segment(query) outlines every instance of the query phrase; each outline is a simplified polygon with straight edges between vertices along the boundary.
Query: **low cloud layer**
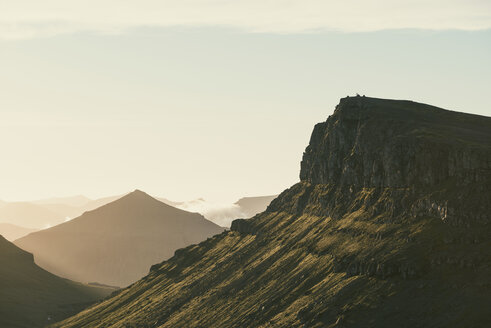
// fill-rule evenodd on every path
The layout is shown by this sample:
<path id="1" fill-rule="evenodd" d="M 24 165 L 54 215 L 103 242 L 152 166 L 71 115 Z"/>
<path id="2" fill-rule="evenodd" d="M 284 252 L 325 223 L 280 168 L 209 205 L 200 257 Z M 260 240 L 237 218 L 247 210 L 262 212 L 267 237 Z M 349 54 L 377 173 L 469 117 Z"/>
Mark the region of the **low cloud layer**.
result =
<path id="1" fill-rule="evenodd" d="M 323 30 L 354 31 L 373 31 L 387 29 L 413 28 L 422 29 L 450 29 L 475 30 L 491 28 L 491 2 L 486 0 L 411 0 L 369 0 L 363 1 L 347 0 L 343 1 L 325 0 L 239 0 L 230 1 L 216 0 L 127 0 L 123 1 L 109 0 L 76 0 L 72 1 L 58 0 L 35 1 L 29 0 L 3 1 L 0 7 L 0 38 L 9 39 L 28 38 L 86 31 L 105 33 L 121 33 L 128 29 L 141 27 L 198 26 L 223 26 L 236 28 L 251 32 L 292 33 L 299 33 Z"/>
<path id="2" fill-rule="evenodd" d="M 239 205 L 235 204 L 224 203 L 210 202 L 203 199 L 199 199 L 181 203 L 173 206 L 181 209 L 186 211 L 200 213 L 209 220 L 223 227 L 230 227 L 231 223 L 234 219 L 241 218 L 246 218 L 248 217 L 243 211 Z"/>

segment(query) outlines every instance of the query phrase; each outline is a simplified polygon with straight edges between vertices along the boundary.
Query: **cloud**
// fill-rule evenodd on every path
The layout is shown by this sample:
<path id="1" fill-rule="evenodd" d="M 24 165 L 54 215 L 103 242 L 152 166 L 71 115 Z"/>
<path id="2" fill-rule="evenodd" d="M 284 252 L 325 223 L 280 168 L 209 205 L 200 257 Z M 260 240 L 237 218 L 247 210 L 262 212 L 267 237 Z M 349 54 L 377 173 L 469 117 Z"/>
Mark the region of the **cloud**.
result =
<path id="1" fill-rule="evenodd" d="M 326 30 L 334 30 L 352 32 L 405 28 L 478 30 L 491 28 L 491 2 L 487 0 L 345 0 L 201 0 L 49 0 L 42 1 L 27 0 L 7 0 L 0 3 L 0 38 L 7 39 L 27 38 L 85 31 L 101 33 L 121 33 L 132 28 L 145 27 L 194 26 L 224 26 L 236 28 L 251 32 L 286 33 L 301 33 Z"/>
<path id="2" fill-rule="evenodd" d="M 239 205 L 226 203 L 220 203 L 207 201 L 203 199 L 198 199 L 190 201 L 184 202 L 174 205 L 176 207 L 186 211 L 199 213 L 209 220 L 223 227 L 230 227 L 231 223 L 234 219 L 241 218 L 247 218 L 248 216 L 244 213 Z"/>

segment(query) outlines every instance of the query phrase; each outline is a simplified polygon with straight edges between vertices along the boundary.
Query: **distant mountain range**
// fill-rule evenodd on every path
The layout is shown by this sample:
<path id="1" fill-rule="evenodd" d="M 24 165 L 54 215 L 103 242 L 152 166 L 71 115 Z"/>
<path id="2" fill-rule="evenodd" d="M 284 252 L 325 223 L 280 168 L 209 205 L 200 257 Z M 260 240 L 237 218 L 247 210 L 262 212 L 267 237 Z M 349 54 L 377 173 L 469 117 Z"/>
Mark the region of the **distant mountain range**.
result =
<path id="1" fill-rule="evenodd" d="M 86 211 L 92 210 L 108 203 L 122 196 L 116 196 L 108 197 L 95 200 L 89 200 L 82 196 L 75 196 L 77 197 L 55 198 L 29 202 L 0 202 L 0 223 L 9 223 L 21 227 L 35 229 L 45 229 L 67 221 L 75 217 L 79 216 Z"/>
<path id="2" fill-rule="evenodd" d="M 36 230 L 45 229 L 70 220 L 83 214 L 84 212 L 93 210 L 124 196 L 125 195 L 116 195 L 93 200 L 83 196 L 63 197 L 46 199 L 28 202 L 8 202 L 0 201 L 0 223 L 8 223 L 20 227 L 32 229 Z M 246 197 L 241 199 L 235 203 L 219 203 L 207 201 L 203 199 L 198 199 L 189 201 L 179 202 L 172 201 L 165 198 L 156 198 L 167 204 L 187 211 L 200 213 L 209 220 L 223 227 L 229 227 L 232 220 L 239 218 L 249 218 L 265 210 L 267 206 L 276 196 L 263 196 L 259 197 Z M 7 234 L 10 232 L 2 230 L 0 225 L 0 234 Z"/>
<path id="3" fill-rule="evenodd" d="M 91 202 L 94 201 L 89 198 L 82 195 L 76 195 L 78 196 L 66 197 L 56 197 L 31 201 L 31 203 L 43 205 L 44 204 L 61 204 L 70 206 L 75 207 L 80 207 L 85 206 Z"/>
<path id="4" fill-rule="evenodd" d="M 225 231 L 223 228 L 209 221 L 199 214 L 187 212 L 168 205 L 155 199 L 143 192 L 137 190 L 92 211 L 86 212 L 79 217 L 51 228 L 33 233 L 14 242 L 17 246 L 34 254 L 36 263 L 43 268 L 57 275 L 85 283 L 96 282 L 116 286 L 127 286 L 147 274 L 152 265 L 172 256 L 177 249 L 201 242 L 207 238 Z"/>
<path id="5" fill-rule="evenodd" d="M 37 231 L 39 229 L 31 229 L 17 226 L 12 224 L 6 223 L 0 223 L 0 235 L 1 235 L 6 239 L 10 241 L 13 241 L 26 235 L 33 232 Z"/>
<path id="6" fill-rule="evenodd" d="M 27 202 L 13 202 L 11 203 L 4 203 L 0 208 L 0 223 L 9 223 L 18 226 L 33 229 L 43 229 L 61 223 L 65 221 L 65 216 L 44 206 Z"/>
<path id="7" fill-rule="evenodd" d="M 78 312 L 99 299 L 110 294 L 115 289 L 95 287 L 91 287 L 60 278 L 42 269 L 35 265 L 31 254 L 20 249 L 0 236 L 0 327 L 11 328 L 28 328 L 43 327 L 48 324 L 60 320 Z"/>

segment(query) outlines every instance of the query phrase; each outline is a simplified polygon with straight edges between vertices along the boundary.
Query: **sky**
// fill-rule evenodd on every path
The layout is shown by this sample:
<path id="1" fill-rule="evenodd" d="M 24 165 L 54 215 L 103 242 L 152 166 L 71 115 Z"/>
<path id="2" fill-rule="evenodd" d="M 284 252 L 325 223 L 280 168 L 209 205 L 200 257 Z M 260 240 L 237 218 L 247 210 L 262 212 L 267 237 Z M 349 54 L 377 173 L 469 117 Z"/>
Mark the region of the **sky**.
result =
<path id="1" fill-rule="evenodd" d="M 206 0 L 146 1 L 37 1 L 15 0 L 0 3 L 0 199 L 13 201 L 82 194 L 93 198 L 124 193 L 137 188 L 176 201 L 203 197 L 210 200 L 233 201 L 244 196 L 276 194 L 298 181 L 300 160 L 315 123 L 326 120 L 341 97 L 358 93 L 381 98 L 411 99 L 449 109 L 491 116 L 491 2 L 487 1 L 293 1 L 210 1 Z"/>

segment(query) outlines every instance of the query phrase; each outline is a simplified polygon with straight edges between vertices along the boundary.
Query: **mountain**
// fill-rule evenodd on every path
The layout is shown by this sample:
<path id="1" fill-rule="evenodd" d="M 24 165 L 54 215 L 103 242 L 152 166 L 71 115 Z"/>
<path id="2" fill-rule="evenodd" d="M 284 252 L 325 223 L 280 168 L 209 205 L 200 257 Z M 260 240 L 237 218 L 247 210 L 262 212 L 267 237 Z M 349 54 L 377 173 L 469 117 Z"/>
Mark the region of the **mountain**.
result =
<path id="1" fill-rule="evenodd" d="M 241 211 L 245 214 L 245 218 L 249 218 L 253 216 L 266 210 L 267 206 L 271 203 L 271 201 L 279 195 L 273 195 L 271 196 L 245 197 L 238 200 L 235 204 L 241 208 Z"/>
<path id="2" fill-rule="evenodd" d="M 10 328 L 27 327 L 25 328 L 43 327 L 47 324 L 60 320 L 76 313 L 113 291 L 112 289 L 91 287 L 60 278 L 38 267 L 34 263 L 32 254 L 26 252 L 20 249 L 0 236 L 0 327 Z"/>
<path id="3" fill-rule="evenodd" d="M 6 239 L 10 241 L 13 241 L 24 236 L 25 236 L 30 233 L 37 231 L 37 229 L 31 229 L 22 227 L 7 223 L 0 223 L 0 235 L 1 235 Z"/>
<path id="4" fill-rule="evenodd" d="M 84 214 L 77 218 L 49 229 L 33 233 L 14 242 L 17 246 L 34 254 L 36 264 L 53 273 L 72 280 L 84 282 L 96 282 L 114 286 L 125 286 L 132 283 L 148 273 L 150 266 L 172 256 L 176 249 L 200 242 L 213 235 L 221 233 L 223 229 L 196 213 L 190 213 L 174 208 L 159 201 L 140 191 L 136 190 L 111 203 Z"/>
<path id="5" fill-rule="evenodd" d="M 486 327 L 491 323 L 491 198 L 491 118 L 449 111 L 416 102 L 359 97 L 343 98 L 327 121 L 316 125 L 301 164 L 300 181 L 273 200 L 266 211 L 248 220 L 235 220 L 230 230 L 201 243 L 178 251 L 171 259 L 153 267 L 147 276 L 114 296 L 54 327 L 146 327 L 453 327 Z"/>
<path id="6" fill-rule="evenodd" d="M 13 224 L 24 228 L 43 229 L 54 226 L 79 216 L 86 212 L 97 208 L 122 197 L 122 195 L 91 200 L 83 196 L 65 197 L 45 199 L 29 202 L 0 202 L 0 222 Z"/>
<path id="7" fill-rule="evenodd" d="M 9 202 L 0 207 L 0 223 L 8 223 L 27 228 L 36 229 L 42 229 L 64 222 L 65 217 L 59 213 L 53 211 L 41 205 L 25 202 Z"/>
<path id="8" fill-rule="evenodd" d="M 66 197 L 56 197 L 38 200 L 36 201 L 32 201 L 31 203 L 43 205 L 50 204 L 59 204 L 71 206 L 76 207 L 81 207 L 87 204 L 92 200 L 82 195 L 76 195 L 78 196 Z"/>
<path id="9" fill-rule="evenodd" d="M 90 211 L 114 201 L 125 195 L 116 195 L 93 200 L 84 196 L 62 197 L 43 199 L 31 202 L 14 202 L 10 203 L 0 201 L 0 222 L 5 222 L 16 225 L 20 227 L 36 229 L 44 229 L 70 220 L 81 215 L 86 211 Z M 261 196 L 257 197 L 246 197 L 233 204 L 231 203 L 219 203 L 207 201 L 201 198 L 196 200 L 181 202 L 176 202 L 163 198 L 156 198 L 160 201 L 171 206 L 187 211 L 200 213 L 207 219 L 223 227 L 230 227 L 231 222 L 235 219 L 240 218 L 249 218 L 265 210 L 267 206 L 276 196 Z"/>

